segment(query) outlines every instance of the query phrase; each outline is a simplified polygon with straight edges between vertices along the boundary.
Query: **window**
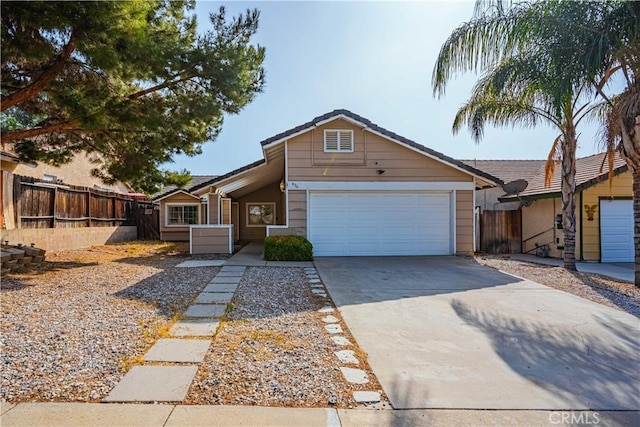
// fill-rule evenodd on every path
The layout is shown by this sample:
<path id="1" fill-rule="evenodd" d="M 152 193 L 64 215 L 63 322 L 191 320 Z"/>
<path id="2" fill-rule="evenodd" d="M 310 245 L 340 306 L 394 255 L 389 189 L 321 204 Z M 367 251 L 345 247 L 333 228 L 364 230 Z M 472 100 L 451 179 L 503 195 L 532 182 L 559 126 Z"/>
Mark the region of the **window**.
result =
<path id="1" fill-rule="evenodd" d="M 353 152 L 353 130 L 324 130 L 324 152 Z"/>
<path id="2" fill-rule="evenodd" d="M 199 224 L 199 204 L 193 204 L 191 205 L 167 205 L 166 226 L 180 226 L 194 224 Z"/>
<path id="3" fill-rule="evenodd" d="M 54 175 L 44 174 L 43 179 L 44 181 L 51 182 L 56 182 L 57 180 L 57 176 Z"/>
<path id="4" fill-rule="evenodd" d="M 256 227 L 268 225 L 274 225 L 276 220 L 275 213 L 275 203 L 247 203 L 247 227 Z"/>

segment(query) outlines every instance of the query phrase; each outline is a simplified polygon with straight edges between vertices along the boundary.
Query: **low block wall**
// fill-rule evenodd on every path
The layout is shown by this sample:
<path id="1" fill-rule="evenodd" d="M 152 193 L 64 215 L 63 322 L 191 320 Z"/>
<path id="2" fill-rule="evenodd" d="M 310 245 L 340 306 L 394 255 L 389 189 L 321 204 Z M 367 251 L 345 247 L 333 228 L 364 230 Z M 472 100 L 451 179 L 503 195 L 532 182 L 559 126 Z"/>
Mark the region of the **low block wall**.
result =
<path id="1" fill-rule="evenodd" d="M 117 227 L 68 228 L 44 228 L 1 230 L 1 235 L 2 241 L 8 240 L 13 245 L 20 243 L 27 245 L 34 243 L 36 247 L 43 249 L 50 252 L 54 252 L 63 250 L 76 249 L 110 243 L 118 243 L 137 239 L 137 227 L 133 226 L 121 226 Z"/>

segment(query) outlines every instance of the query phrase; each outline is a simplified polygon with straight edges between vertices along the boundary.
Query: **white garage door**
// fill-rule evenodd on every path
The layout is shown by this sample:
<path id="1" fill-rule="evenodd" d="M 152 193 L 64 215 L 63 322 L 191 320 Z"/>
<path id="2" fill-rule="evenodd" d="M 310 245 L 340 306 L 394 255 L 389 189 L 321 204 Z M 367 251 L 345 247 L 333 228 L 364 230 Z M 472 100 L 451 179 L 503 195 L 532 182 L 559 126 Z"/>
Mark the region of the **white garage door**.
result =
<path id="1" fill-rule="evenodd" d="M 600 205 L 601 254 L 601 262 L 634 262 L 633 222 L 633 213 L 632 200 L 601 200 Z"/>
<path id="2" fill-rule="evenodd" d="M 318 256 L 374 256 L 397 255 L 443 255 L 452 254 L 450 208 L 451 202 L 450 193 L 399 192 L 311 192 L 309 208 L 309 236 L 314 248 L 314 254 Z"/>

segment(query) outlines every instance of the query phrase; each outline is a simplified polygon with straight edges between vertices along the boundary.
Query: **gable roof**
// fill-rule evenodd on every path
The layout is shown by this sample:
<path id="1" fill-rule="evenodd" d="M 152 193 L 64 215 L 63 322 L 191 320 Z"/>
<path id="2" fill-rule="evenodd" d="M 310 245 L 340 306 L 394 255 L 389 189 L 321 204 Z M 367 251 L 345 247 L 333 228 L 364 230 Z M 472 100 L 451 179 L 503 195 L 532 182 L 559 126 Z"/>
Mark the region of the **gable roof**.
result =
<path id="1" fill-rule="evenodd" d="M 576 159 L 576 193 L 584 189 L 607 180 L 609 175 L 608 165 L 606 159 L 606 153 L 599 153 L 594 155 Z M 520 198 L 542 198 L 561 194 L 561 164 L 557 161 L 550 187 L 545 187 L 545 178 L 544 161 L 543 164 L 529 183 L 528 187 L 521 193 L 519 194 Z M 623 159 L 616 153 L 614 161 L 614 176 L 627 171 L 628 167 Z M 517 199 L 517 195 L 500 198 L 500 201 L 509 201 Z"/>
<path id="2" fill-rule="evenodd" d="M 181 193 L 187 196 L 200 200 L 200 197 L 197 196 L 193 194 L 182 189 L 175 189 L 175 190 L 168 192 L 164 193 L 164 194 L 153 199 L 153 201 L 158 202 L 174 195 L 177 194 Z"/>
<path id="3" fill-rule="evenodd" d="M 544 165 L 546 160 L 460 160 L 468 165 L 483 171 L 498 178 L 505 183 L 508 183 L 518 179 L 523 179 L 530 182 Z"/>
<path id="4" fill-rule="evenodd" d="M 188 192 L 191 192 L 193 188 L 205 182 L 218 177 L 215 175 L 192 175 L 191 180 L 186 186 L 182 188 L 178 188 L 177 186 L 173 185 L 168 186 L 163 189 L 162 192 L 152 196 L 152 199 L 155 200 L 162 199 L 168 196 L 181 190 Z"/>
<path id="5" fill-rule="evenodd" d="M 496 184 L 504 183 L 497 177 L 437 151 L 431 149 L 386 129 L 357 114 L 345 109 L 337 109 L 317 117 L 308 122 L 283 132 L 261 141 L 261 146 L 265 149 L 266 147 L 280 143 L 292 137 L 305 132 L 332 120 L 343 118 L 348 121 L 355 122 L 370 131 L 400 144 L 414 149 L 429 157 L 433 158 L 451 166 Z"/>

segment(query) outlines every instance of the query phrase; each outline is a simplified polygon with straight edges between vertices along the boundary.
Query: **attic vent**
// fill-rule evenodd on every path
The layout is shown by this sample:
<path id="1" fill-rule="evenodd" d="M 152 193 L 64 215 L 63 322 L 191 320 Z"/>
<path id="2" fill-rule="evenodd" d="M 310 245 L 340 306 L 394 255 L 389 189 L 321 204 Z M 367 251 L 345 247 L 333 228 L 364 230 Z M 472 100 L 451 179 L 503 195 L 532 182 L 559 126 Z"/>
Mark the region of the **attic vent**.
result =
<path id="1" fill-rule="evenodd" d="M 324 152 L 353 152 L 353 130 L 324 130 Z"/>

